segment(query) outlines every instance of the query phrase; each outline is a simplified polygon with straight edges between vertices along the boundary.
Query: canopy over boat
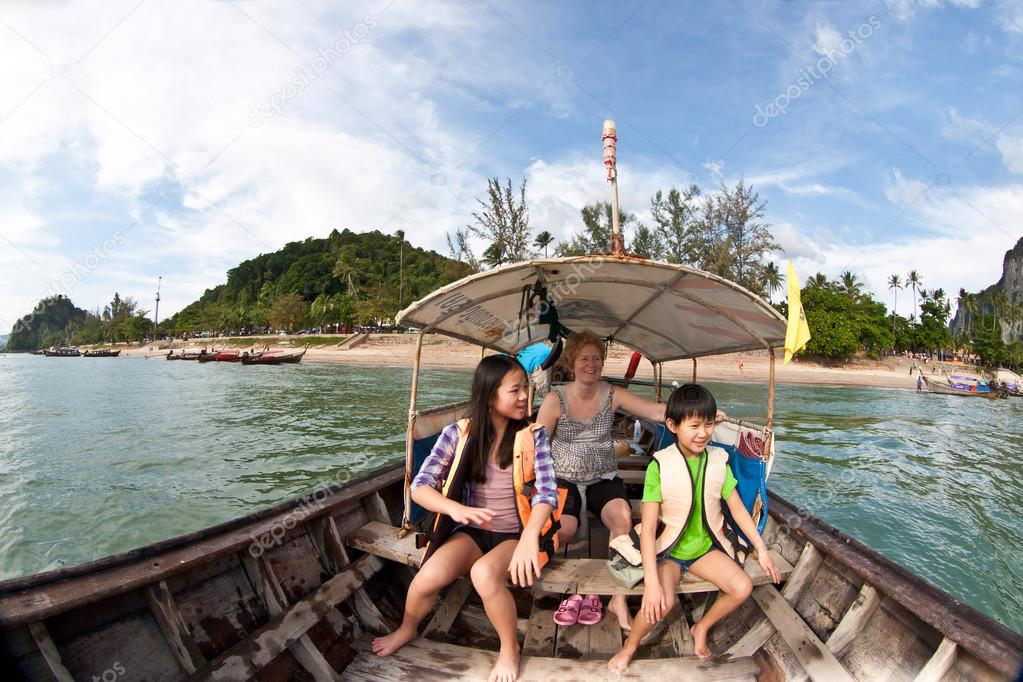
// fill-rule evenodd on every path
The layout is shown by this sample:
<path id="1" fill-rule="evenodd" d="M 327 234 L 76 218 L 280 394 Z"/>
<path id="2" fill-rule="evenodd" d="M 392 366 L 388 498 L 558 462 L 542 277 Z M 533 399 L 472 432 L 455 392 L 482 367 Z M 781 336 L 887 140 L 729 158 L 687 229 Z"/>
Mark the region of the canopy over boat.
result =
<path id="1" fill-rule="evenodd" d="M 637 350 L 654 363 L 750 350 L 784 347 L 786 319 L 759 296 L 728 280 L 693 268 L 632 257 L 595 255 L 526 261 L 469 276 L 440 289 L 398 313 L 397 321 L 511 354 L 551 335 L 551 325 L 573 331 L 588 330 Z"/>

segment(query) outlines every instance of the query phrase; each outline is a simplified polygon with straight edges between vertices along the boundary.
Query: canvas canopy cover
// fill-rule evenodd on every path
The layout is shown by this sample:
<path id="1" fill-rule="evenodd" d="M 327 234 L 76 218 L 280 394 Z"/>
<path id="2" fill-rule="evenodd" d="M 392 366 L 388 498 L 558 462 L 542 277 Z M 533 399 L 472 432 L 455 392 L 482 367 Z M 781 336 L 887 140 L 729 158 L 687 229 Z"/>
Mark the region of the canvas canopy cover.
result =
<path id="1" fill-rule="evenodd" d="M 658 362 L 751 350 L 784 347 L 786 322 L 783 316 L 759 296 L 721 277 L 689 267 L 637 258 L 594 255 L 526 261 L 504 266 L 461 279 L 408 306 L 397 315 L 398 322 L 475 343 L 510 355 L 531 344 L 550 337 L 552 328 L 567 331 L 588 330 L 639 351 L 651 361 Z"/>

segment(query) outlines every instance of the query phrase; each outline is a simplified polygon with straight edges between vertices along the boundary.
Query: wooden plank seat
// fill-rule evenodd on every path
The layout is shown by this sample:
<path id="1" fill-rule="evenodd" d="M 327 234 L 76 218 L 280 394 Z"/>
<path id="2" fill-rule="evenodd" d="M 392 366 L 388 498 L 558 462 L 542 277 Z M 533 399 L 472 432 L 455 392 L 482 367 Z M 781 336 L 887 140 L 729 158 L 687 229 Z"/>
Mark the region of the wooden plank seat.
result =
<path id="1" fill-rule="evenodd" d="M 625 588 L 615 581 L 608 570 L 606 559 L 554 559 L 544 570 L 540 579 L 534 583 L 533 589 L 542 592 L 610 595 L 614 594 L 643 595 L 643 583 L 638 584 L 635 588 Z M 695 593 L 717 591 L 716 587 L 711 583 L 687 573 L 682 578 L 676 590 L 680 593 Z M 750 558 L 746 562 L 743 567 L 756 586 L 770 583 L 770 579 L 757 562 Z M 792 567 L 779 552 L 771 548 L 769 552 L 784 580 L 792 573 Z"/>
<path id="2" fill-rule="evenodd" d="M 369 554 L 415 567 L 419 567 L 422 551 L 416 547 L 415 534 L 411 533 L 403 537 L 399 537 L 399 528 L 377 521 L 371 521 L 346 537 L 346 545 Z"/>
<path id="3" fill-rule="evenodd" d="M 416 638 L 391 655 L 382 659 L 371 652 L 371 639 L 363 637 L 355 640 L 353 647 L 359 652 L 342 674 L 342 680 L 364 680 L 378 682 L 398 680 L 457 680 L 476 681 L 486 679 L 496 659 L 496 652 L 482 650 Z M 634 660 L 625 673 L 613 679 L 650 681 L 661 680 L 675 682 L 682 679 L 715 680 L 754 680 L 761 667 L 751 658 L 734 658 L 722 662 L 702 661 L 694 657 L 673 657 L 662 659 Z M 574 682 L 608 678 L 607 660 L 584 660 L 523 655 L 518 679 L 522 682 Z"/>

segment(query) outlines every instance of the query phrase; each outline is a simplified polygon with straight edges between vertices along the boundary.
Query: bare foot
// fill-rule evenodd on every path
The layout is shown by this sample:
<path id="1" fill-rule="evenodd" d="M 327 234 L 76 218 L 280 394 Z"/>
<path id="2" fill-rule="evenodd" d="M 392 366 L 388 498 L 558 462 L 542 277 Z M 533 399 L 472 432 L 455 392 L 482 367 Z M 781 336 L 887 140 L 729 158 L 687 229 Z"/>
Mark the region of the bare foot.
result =
<path id="1" fill-rule="evenodd" d="M 608 603 L 607 611 L 617 616 L 621 628 L 626 631 L 631 631 L 632 627 L 632 619 L 626 601 L 625 595 L 614 595 Z"/>
<path id="2" fill-rule="evenodd" d="M 608 667 L 610 671 L 616 674 L 623 674 L 635 654 L 635 649 L 631 649 L 627 647 L 623 647 L 608 663 Z"/>
<path id="3" fill-rule="evenodd" d="M 373 652 L 382 657 L 390 655 L 416 636 L 417 632 L 415 628 L 409 628 L 407 629 L 402 626 L 386 636 L 375 638 L 372 643 L 372 648 Z"/>
<path id="4" fill-rule="evenodd" d="M 503 649 L 499 652 L 497 660 L 488 678 L 488 682 L 514 682 L 517 678 L 520 655 L 517 646 L 514 650 L 508 651 Z"/>
<path id="5" fill-rule="evenodd" d="M 708 659 L 713 655 L 707 644 L 707 640 L 708 630 L 701 622 L 697 622 L 691 627 L 690 631 L 694 640 L 694 652 L 697 657 L 703 660 Z"/>

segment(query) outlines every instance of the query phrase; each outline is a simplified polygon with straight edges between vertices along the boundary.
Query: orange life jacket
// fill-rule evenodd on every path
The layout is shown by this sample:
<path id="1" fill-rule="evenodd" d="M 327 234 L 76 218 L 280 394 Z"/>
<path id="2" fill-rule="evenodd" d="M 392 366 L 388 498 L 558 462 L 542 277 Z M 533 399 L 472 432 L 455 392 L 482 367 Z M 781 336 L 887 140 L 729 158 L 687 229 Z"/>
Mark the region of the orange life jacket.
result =
<path id="1" fill-rule="evenodd" d="M 516 505 L 521 531 L 528 523 L 532 509 L 531 500 L 535 487 L 535 449 L 534 432 L 543 426 L 539 424 L 531 424 L 516 433 L 513 448 L 513 481 Z M 447 498 L 462 503 L 462 494 L 465 484 L 466 462 L 462 457 L 467 440 L 470 420 L 466 418 L 458 421 L 459 436 L 454 456 L 440 492 Z M 551 513 L 540 532 L 538 560 L 542 568 L 558 549 L 557 531 L 560 527 L 560 518 L 567 496 L 567 488 L 557 487 L 558 505 Z M 447 515 L 435 513 L 432 529 L 424 550 L 421 565 L 449 538 L 457 523 Z"/>

